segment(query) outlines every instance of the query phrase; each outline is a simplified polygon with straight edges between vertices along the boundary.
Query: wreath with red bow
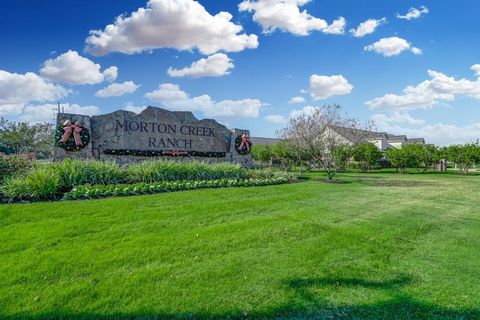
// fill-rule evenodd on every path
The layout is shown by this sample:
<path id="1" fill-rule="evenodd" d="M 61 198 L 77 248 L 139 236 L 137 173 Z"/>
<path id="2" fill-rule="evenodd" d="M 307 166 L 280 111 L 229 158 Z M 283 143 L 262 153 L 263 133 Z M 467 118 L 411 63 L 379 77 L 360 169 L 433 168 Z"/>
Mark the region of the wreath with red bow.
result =
<path id="1" fill-rule="evenodd" d="M 249 138 L 248 135 L 244 134 L 237 136 L 235 140 L 235 148 L 239 154 L 244 155 L 249 154 L 251 151 L 252 143 Z"/>
<path id="2" fill-rule="evenodd" d="M 57 146 L 67 151 L 77 151 L 82 149 L 86 147 L 90 141 L 90 134 L 88 129 L 81 125 L 79 121 L 72 123 L 69 119 L 63 123 L 63 124 L 59 126 L 55 132 L 55 139 L 57 142 Z"/>

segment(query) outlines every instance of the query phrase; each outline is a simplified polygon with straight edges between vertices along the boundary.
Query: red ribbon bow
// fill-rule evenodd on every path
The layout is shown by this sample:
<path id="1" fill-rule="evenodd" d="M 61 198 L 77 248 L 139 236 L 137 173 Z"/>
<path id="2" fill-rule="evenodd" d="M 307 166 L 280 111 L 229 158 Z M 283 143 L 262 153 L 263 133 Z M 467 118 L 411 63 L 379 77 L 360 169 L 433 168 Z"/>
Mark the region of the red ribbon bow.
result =
<path id="1" fill-rule="evenodd" d="M 82 146 L 82 143 L 80 133 L 83 129 L 81 126 L 79 121 L 78 121 L 73 124 L 68 120 L 63 124 L 63 129 L 64 133 L 59 141 L 65 144 L 66 144 L 72 133 L 73 131 L 73 134 L 76 146 Z"/>
<path id="2" fill-rule="evenodd" d="M 178 156 L 184 156 L 188 155 L 188 152 L 184 151 L 176 150 L 171 150 L 169 151 L 163 151 L 163 155 Z"/>
<path id="3" fill-rule="evenodd" d="M 239 150 L 243 150 L 246 146 L 247 151 L 250 151 L 250 143 L 249 138 L 246 134 L 242 134 L 241 139 L 241 144 L 239 146 Z"/>

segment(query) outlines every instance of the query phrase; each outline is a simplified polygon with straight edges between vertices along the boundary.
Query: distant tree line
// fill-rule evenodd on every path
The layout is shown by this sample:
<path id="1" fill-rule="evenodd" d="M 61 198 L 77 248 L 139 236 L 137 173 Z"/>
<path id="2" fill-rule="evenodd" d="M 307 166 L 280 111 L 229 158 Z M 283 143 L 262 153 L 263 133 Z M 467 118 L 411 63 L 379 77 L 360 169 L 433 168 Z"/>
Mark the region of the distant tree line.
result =
<path id="1" fill-rule="evenodd" d="M 436 170 L 442 160 L 445 166 L 447 162 L 456 164 L 463 173 L 468 174 L 470 168 L 475 164 L 480 162 L 480 146 L 479 142 L 443 147 L 437 147 L 433 145 L 408 144 L 398 149 L 391 149 L 385 152 L 378 149 L 375 144 L 366 142 L 360 137 L 356 139 L 358 143 L 351 145 L 335 136 L 326 134 L 324 129 L 328 126 L 337 126 L 349 129 L 357 129 L 350 132 L 360 132 L 373 128 L 370 123 L 365 124 L 342 115 L 340 106 L 326 106 L 318 108 L 315 112 L 290 119 L 287 125 L 277 133 L 281 142 L 268 145 L 253 145 L 252 152 L 254 160 L 265 165 L 295 166 L 309 170 L 316 168 L 321 168 L 326 172 L 328 179 L 332 180 L 337 172 L 353 167 L 369 172 L 372 168 L 395 167 L 399 173 L 405 173 L 407 168 L 415 168 L 420 172 L 425 172 L 429 169 Z"/>
<path id="2" fill-rule="evenodd" d="M 53 157 L 54 141 L 54 129 L 53 125 L 49 123 L 35 124 L 31 124 L 27 121 L 19 122 L 10 121 L 0 117 L 0 153 L 7 154 L 14 154 L 18 155 L 25 154 L 30 154 L 39 159 L 49 159 Z"/>
<path id="3" fill-rule="evenodd" d="M 480 164 L 480 146 L 479 142 L 460 145 L 453 145 L 445 147 L 439 147 L 432 145 L 409 144 L 399 149 L 392 149 L 382 152 L 375 144 L 366 142 L 355 145 L 342 144 L 331 150 L 328 155 L 332 164 L 330 170 L 336 172 L 345 170 L 349 168 L 361 170 L 367 172 L 375 168 L 394 167 L 401 173 L 405 173 L 407 168 L 414 168 L 421 172 L 426 172 L 430 169 L 434 171 L 439 170 L 440 163 L 444 160 L 444 166 L 448 163 L 456 165 L 461 172 L 467 174 L 474 164 Z M 309 170 L 315 168 L 323 168 L 321 164 L 315 166 L 315 161 L 310 156 L 307 150 L 296 148 L 294 144 L 288 141 L 283 141 L 268 145 L 253 145 L 252 152 L 254 160 L 264 165 L 277 165 L 285 167 L 305 167 Z"/>

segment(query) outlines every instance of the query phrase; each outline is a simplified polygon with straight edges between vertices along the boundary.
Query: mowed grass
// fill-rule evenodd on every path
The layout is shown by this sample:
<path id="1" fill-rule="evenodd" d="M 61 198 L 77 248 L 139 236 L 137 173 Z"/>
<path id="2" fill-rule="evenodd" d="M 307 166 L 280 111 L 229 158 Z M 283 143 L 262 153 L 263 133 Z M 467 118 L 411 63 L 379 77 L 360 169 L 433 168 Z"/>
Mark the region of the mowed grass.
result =
<path id="1" fill-rule="evenodd" d="M 320 319 L 325 318 L 370 319 L 425 319 L 429 318 L 480 319 L 480 176 L 465 176 L 454 174 L 400 174 L 382 173 L 360 174 L 349 173 L 338 176 L 349 183 L 331 184 L 317 180 L 321 174 L 310 175 L 310 181 L 278 186 L 200 190 L 145 196 L 85 201 L 4 205 L 0 206 L 0 319 L 62 319 L 259 318 Z"/>

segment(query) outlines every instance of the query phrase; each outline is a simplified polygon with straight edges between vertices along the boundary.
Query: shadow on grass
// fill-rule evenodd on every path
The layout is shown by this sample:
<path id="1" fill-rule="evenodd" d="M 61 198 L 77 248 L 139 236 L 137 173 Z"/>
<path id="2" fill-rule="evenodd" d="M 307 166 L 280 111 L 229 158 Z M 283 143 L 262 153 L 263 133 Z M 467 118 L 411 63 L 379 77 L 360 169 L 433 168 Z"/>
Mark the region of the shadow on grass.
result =
<path id="1" fill-rule="evenodd" d="M 327 183 L 334 184 L 345 184 L 350 183 L 353 181 L 338 178 L 332 179 L 334 180 L 329 180 L 328 178 L 312 177 L 299 177 L 298 179 L 304 182 L 311 181 Z"/>
<path id="2" fill-rule="evenodd" d="M 101 320 L 114 319 L 480 319 L 480 309 L 461 309 L 457 310 L 422 302 L 400 292 L 402 287 L 412 282 L 408 276 L 401 275 L 391 280 L 381 281 L 375 281 L 353 278 L 300 278 L 289 280 L 285 283 L 286 290 L 292 290 L 295 295 L 294 299 L 289 303 L 258 310 L 235 310 L 223 313 L 206 313 L 193 311 L 184 313 L 169 313 L 142 311 L 131 313 L 78 313 L 59 310 L 48 313 L 31 315 L 27 313 L 10 316 L 0 314 L 0 319 L 30 319 L 34 320 L 55 319 L 97 319 Z M 390 294 L 391 298 L 387 301 L 369 304 L 350 305 L 346 304 L 333 304 L 324 300 L 314 289 L 331 286 L 338 288 L 346 288 L 350 289 L 365 288 L 384 291 Z"/>
<path id="3" fill-rule="evenodd" d="M 378 177 L 375 179 L 366 178 L 355 180 L 369 186 L 388 187 L 418 187 L 437 186 L 437 187 L 441 185 L 441 183 L 434 181 L 429 181 L 409 180 L 387 179 L 379 179 Z"/>
<path id="4" fill-rule="evenodd" d="M 374 175 L 370 176 L 366 175 L 358 176 L 350 176 L 346 175 L 344 176 L 340 176 L 331 181 L 326 178 L 312 177 L 300 177 L 298 180 L 319 182 L 335 184 L 348 184 L 354 182 L 362 183 L 369 186 L 388 187 L 412 187 L 435 186 L 439 186 L 442 184 L 437 181 L 408 180 L 394 179 L 389 179 L 383 176 Z"/>

